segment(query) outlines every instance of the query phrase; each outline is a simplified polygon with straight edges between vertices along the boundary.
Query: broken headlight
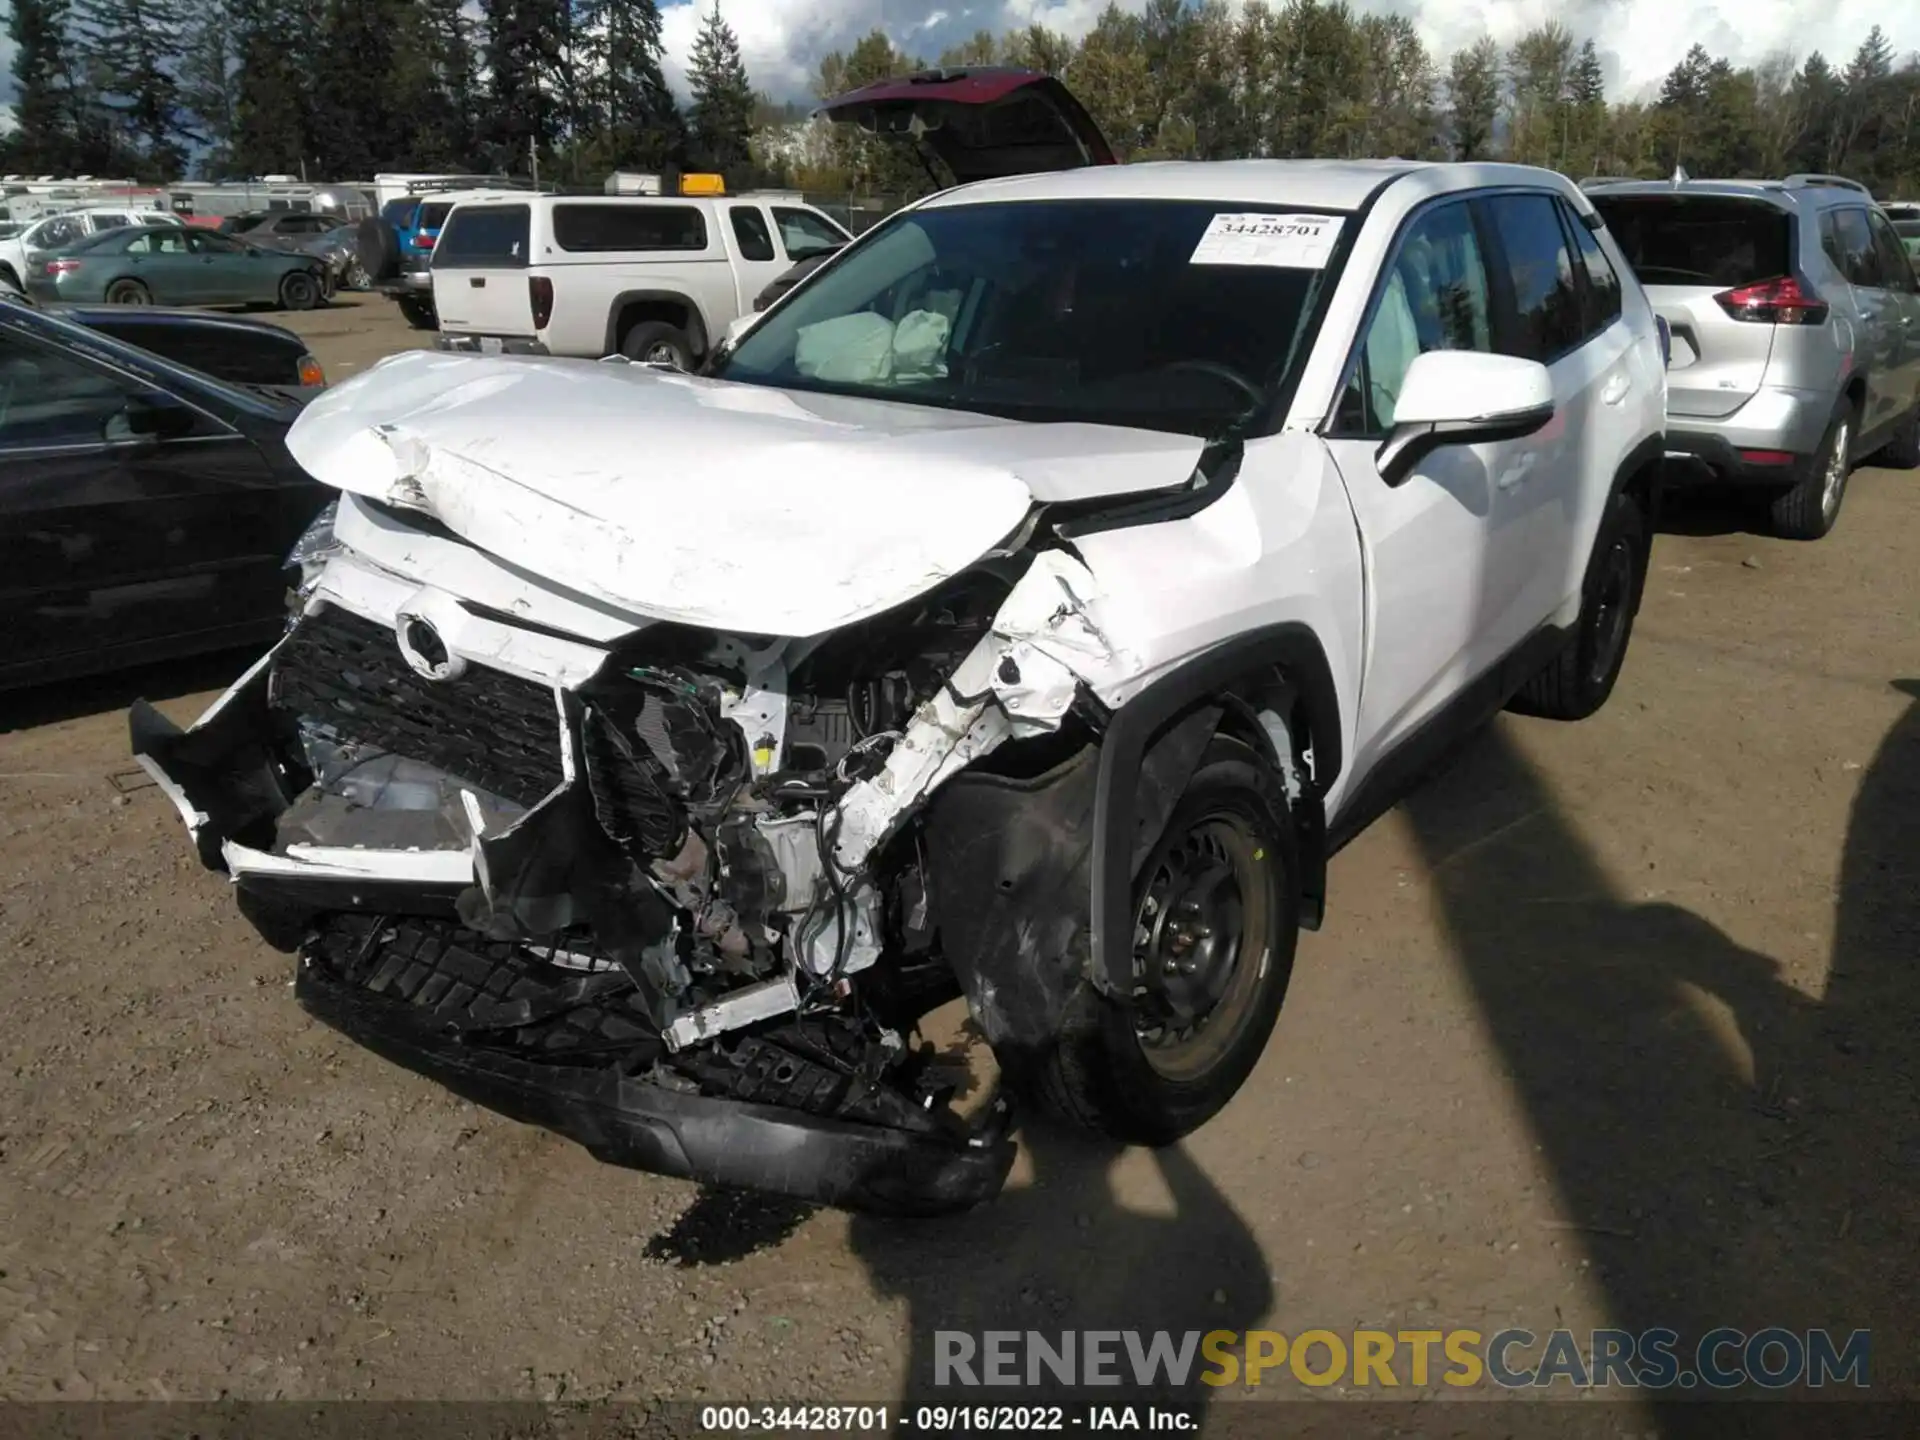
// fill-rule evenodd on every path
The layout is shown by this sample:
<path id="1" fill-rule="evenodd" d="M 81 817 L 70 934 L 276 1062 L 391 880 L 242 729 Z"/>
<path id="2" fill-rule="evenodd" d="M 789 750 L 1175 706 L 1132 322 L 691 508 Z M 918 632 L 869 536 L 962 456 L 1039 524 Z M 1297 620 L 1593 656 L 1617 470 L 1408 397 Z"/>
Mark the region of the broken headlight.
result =
<path id="1" fill-rule="evenodd" d="M 300 578 L 294 596 L 296 610 L 312 590 L 328 558 L 341 548 L 334 532 L 338 501 L 332 501 L 325 505 L 306 530 L 295 543 L 285 560 L 285 568 L 299 568 Z"/>

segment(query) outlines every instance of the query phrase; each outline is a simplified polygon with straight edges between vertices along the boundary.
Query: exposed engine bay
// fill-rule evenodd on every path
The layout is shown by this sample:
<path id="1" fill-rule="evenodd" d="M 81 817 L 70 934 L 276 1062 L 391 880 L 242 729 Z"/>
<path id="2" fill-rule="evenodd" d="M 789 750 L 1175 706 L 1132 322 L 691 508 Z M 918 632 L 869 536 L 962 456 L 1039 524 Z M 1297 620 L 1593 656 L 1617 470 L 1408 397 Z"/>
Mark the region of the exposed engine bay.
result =
<path id="1" fill-rule="evenodd" d="M 1086 574 L 1065 549 L 996 554 L 896 609 L 807 640 L 731 635 L 663 622 L 620 636 L 579 683 L 544 683 L 465 654 L 440 632 L 448 597 L 415 595 L 389 612 L 374 567 L 344 548 L 314 567 L 288 636 L 191 731 L 180 732 L 144 705 L 133 714 L 135 753 L 175 799 L 210 862 L 234 875 L 246 911 L 269 940 L 299 952 L 302 1003 L 367 1044 L 499 1109 L 565 1130 L 606 1158 L 706 1179 L 756 1184 L 866 1208 L 919 1212 L 975 1203 L 998 1190 L 1013 1156 L 1004 1102 L 965 1122 L 948 1105 L 963 1078 L 914 1035 L 921 1016 L 962 993 L 999 1053 L 1044 1042 L 1086 962 L 1095 756 L 1106 711 L 1077 674 L 1116 658 L 1076 592 Z M 795 1168 L 793 1125 L 829 1127 L 831 1159 Z M 459 602 L 486 626 L 529 633 L 512 618 Z M 1198 751 L 1192 740 L 1161 748 L 1176 769 Z M 735 1110 L 717 1125 L 702 1108 L 719 1100 Z"/>

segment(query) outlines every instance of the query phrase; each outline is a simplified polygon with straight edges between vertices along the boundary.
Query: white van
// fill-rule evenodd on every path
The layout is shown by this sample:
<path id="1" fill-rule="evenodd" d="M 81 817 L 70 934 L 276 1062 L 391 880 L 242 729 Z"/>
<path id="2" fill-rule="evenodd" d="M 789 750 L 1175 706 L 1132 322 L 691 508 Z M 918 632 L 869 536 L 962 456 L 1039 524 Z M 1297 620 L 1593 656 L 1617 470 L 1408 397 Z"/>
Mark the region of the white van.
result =
<path id="1" fill-rule="evenodd" d="M 783 197 L 681 195 L 664 196 L 522 196 L 461 201 L 447 217 L 432 254 L 432 281 L 442 349 L 600 358 L 611 353 L 690 369 L 721 339 L 734 318 L 751 312 L 756 295 L 799 260 L 849 242 L 845 230 L 821 212 Z"/>

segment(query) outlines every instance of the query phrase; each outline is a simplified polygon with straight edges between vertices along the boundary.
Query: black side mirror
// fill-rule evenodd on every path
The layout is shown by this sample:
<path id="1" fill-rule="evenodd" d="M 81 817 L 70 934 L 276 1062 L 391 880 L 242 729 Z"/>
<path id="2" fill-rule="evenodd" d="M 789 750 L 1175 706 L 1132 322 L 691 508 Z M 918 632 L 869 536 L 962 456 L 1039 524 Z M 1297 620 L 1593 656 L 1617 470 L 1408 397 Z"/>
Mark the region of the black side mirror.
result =
<path id="1" fill-rule="evenodd" d="M 197 424 L 194 412 L 175 397 L 161 393 L 154 393 L 131 399 L 125 408 L 109 425 L 109 438 L 130 438 L 155 442 L 181 438 L 191 433 Z"/>

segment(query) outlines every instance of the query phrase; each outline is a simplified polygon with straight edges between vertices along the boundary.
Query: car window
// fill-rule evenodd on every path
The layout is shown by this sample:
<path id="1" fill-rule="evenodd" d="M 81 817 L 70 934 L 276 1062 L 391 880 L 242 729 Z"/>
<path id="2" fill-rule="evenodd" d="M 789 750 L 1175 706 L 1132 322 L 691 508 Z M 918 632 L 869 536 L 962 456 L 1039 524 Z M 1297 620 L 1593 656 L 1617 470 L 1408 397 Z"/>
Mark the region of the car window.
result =
<path id="1" fill-rule="evenodd" d="M 1876 253 L 1877 267 L 1883 287 L 1913 294 L 1916 288 L 1914 275 L 1899 237 L 1885 217 L 1868 211 L 1868 222 Z"/>
<path id="2" fill-rule="evenodd" d="M 28 344 L 12 337 L 0 337 L 0 450 L 103 443 L 109 438 L 109 429 L 124 412 L 132 390 L 127 382 L 57 351 Z"/>
<path id="3" fill-rule="evenodd" d="M 521 268 L 528 264 L 530 211 L 528 205 L 480 206 L 466 204 L 453 213 L 450 221 L 441 231 L 432 255 L 435 269 L 472 268 Z"/>
<path id="4" fill-rule="evenodd" d="M 734 235 L 743 259 L 756 262 L 775 260 L 776 254 L 771 234 L 760 208 L 752 205 L 737 205 L 730 207 L 730 219 Z"/>
<path id="5" fill-rule="evenodd" d="M 709 246 L 705 218 L 697 207 L 661 205 L 555 204 L 552 214 L 553 243 L 567 252 L 671 251 L 701 251 Z"/>
<path id="6" fill-rule="evenodd" d="M 836 249 L 847 243 L 848 237 L 836 229 L 821 217 L 807 211 L 777 206 L 773 211 L 774 219 L 780 230 L 781 242 L 788 258 L 797 261 L 828 250 Z"/>
<path id="7" fill-rule="evenodd" d="M 1581 315 L 1583 336 L 1598 335 L 1622 315 L 1622 298 L 1619 277 L 1593 232 L 1583 220 L 1562 203 L 1560 209 L 1566 231 L 1574 237 L 1579 253 L 1584 284 Z"/>
<path id="8" fill-rule="evenodd" d="M 133 237 L 127 244 L 127 253 L 137 255 L 179 255 L 187 253 L 188 247 L 184 233 L 174 228 L 151 230 L 147 233 Z"/>
<path id="9" fill-rule="evenodd" d="M 1770 201 L 1700 194 L 1606 196 L 1603 192 L 1590 197 L 1640 281 L 1646 285 L 1736 288 L 1789 273 L 1791 217 Z"/>
<path id="10" fill-rule="evenodd" d="M 91 229 L 97 233 L 127 227 L 131 222 L 131 217 L 117 212 L 96 212 L 90 216 Z"/>
<path id="11" fill-rule="evenodd" d="M 245 253 L 249 247 L 228 236 L 203 231 L 191 234 L 188 238 L 189 247 L 195 254 L 233 255 Z"/>
<path id="12" fill-rule="evenodd" d="M 29 231 L 29 242 L 32 248 L 47 250 L 59 248 L 73 243 L 84 237 L 87 232 L 83 222 L 77 216 L 57 216 L 49 219 L 34 231 Z"/>
<path id="13" fill-rule="evenodd" d="M 1458 200 L 1427 211 L 1407 231 L 1381 289 L 1379 301 L 1341 403 L 1335 429 L 1342 434 L 1381 435 L 1392 429 L 1396 401 L 1411 363 L 1419 354 L 1440 350 L 1465 350 L 1489 353 L 1493 350 L 1492 309 L 1486 264 L 1468 202 Z"/>
<path id="14" fill-rule="evenodd" d="M 1013 418 L 1114 424 L 1203 436 L 1220 436 L 1263 415 L 1312 343 L 1314 303 L 1328 274 L 1321 263 L 1246 260 L 1245 234 L 1257 224 L 1278 233 L 1297 226 L 1296 213 L 1232 202 L 1113 198 L 962 204 L 909 212 L 883 224 L 749 329 L 716 372 L 734 381 L 825 393 L 867 396 Z"/>
<path id="15" fill-rule="evenodd" d="M 1822 217 L 1822 245 L 1827 254 L 1849 283 L 1865 287 L 1878 287 L 1881 283 L 1880 268 L 1864 208 L 1848 207 L 1829 212 Z"/>
<path id="16" fill-rule="evenodd" d="M 1550 364 L 1582 342 L 1580 296 L 1556 199 L 1542 194 L 1496 194 L 1484 203 L 1501 242 L 1512 309 L 1496 340 L 1497 351 Z"/>

